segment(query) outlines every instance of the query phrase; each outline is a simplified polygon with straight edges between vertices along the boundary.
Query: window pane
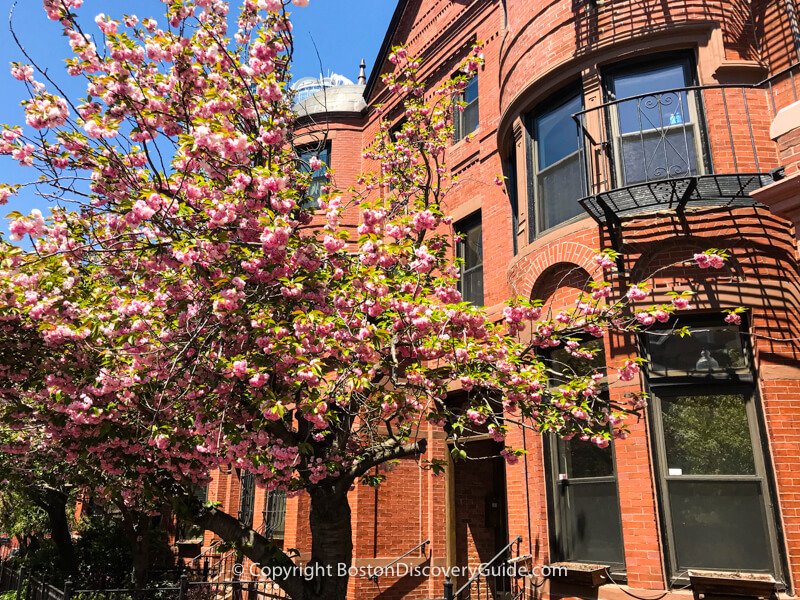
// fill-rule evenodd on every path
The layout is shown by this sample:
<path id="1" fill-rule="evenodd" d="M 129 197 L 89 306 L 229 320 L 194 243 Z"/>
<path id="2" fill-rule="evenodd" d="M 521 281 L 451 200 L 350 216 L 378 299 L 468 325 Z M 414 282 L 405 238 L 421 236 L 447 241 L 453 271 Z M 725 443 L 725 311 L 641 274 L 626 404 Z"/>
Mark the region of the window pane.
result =
<path id="1" fill-rule="evenodd" d="M 466 107 L 461 115 L 462 123 L 462 135 L 465 136 L 477 129 L 479 122 L 479 104 L 477 99 L 476 99 Z"/>
<path id="2" fill-rule="evenodd" d="M 654 331 L 643 334 L 649 357 L 648 368 L 651 376 L 698 375 L 742 371 L 748 369 L 739 328 L 731 326 L 690 327 L 691 335 L 683 338 L 665 331 L 660 332 Z"/>
<path id="3" fill-rule="evenodd" d="M 463 259 L 461 276 L 459 287 L 464 300 L 479 305 L 483 304 L 482 234 L 482 226 L 479 218 L 471 218 L 464 222 L 457 224 L 455 228 L 462 238 L 456 247 L 457 256 Z"/>
<path id="4" fill-rule="evenodd" d="M 582 98 L 581 94 L 576 94 L 556 108 L 537 114 L 534 126 L 534 136 L 537 145 L 538 165 L 539 169 L 543 169 L 576 152 L 579 148 L 578 125 L 571 115 L 582 110 Z"/>
<path id="5" fill-rule="evenodd" d="M 540 231 L 548 229 L 582 213 L 582 208 L 577 201 L 584 196 L 584 184 L 581 174 L 580 164 L 581 154 L 576 153 L 538 174 L 538 198 L 541 205 L 542 222 L 539 227 Z"/>
<path id="6" fill-rule="evenodd" d="M 570 480 L 584 478 L 614 476 L 612 451 L 610 446 L 602 449 L 591 443 L 580 441 L 561 441 L 562 468 L 566 468 L 566 473 Z"/>
<path id="7" fill-rule="evenodd" d="M 326 146 L 321 148 L 313 147 L 300 151 L 298 155 L 299 159 L 299 169 L 303 172 L 312 172 L 312 180 L 306 193 L 306 198 L 302 205 L 308 208 L 314 208 L 318 206 L 318 201 L 322 191 L 322 187 L 327 184 L 326 170 L 330 160 L 330 149 Z M 309 161 L 316 156 L 324 165 L 313 172 L 310 171 Z"/>
<path id="8" fill-rule="evenodd" d="M 568 502 L 561 502 L 564 509 L 569 511 L 566 517 L 567 534 L 561 541 L 562 551 L 564 559 L 607 564 L 620 564 L 624 562 L 619 505 L 615 482 L 596 483 L 560 486 L 569 496 Z"/>
<path id="9" fill-rule="evenodd" d="M 457 231 L 461 234 L 462 240 L 459 244 L 459 256 L 464 259 L 463 269 L 468 270 L 482 264 L 482 229 L 480 223 L 470 226 L 464 229 L 457 227 Z"/>
<path id="10" fill-rule="evenodd" d="M 615 99 L 622 99 L 651 92 L 668 90 L 687 86 L 688 82 L 686 76 L 684 62 L 680 61 L 672 64 L 643 65 L 627 71 L 614 74 L 612 80 Z"/>
<path id="11" fill-rule="evenodd" d="M 756 474 L 746 406 L 746 397 L 740 394 L 702 395 L 684 396 L 661 399 L 664 436 L 668 475 L 747 475 Z"/>
<path id="12" fill-rule="evenodd" d="M 668 483 L 675 551 L 677 555 L 677 569 L 698 568 L 755 571 L 772 571 L 771 551 L 766 527 L 761 482 L 720 482 L 714 481 L 696 482 L 673 480 Z"/>
<path id="13" fill-rule="evenodd" d="M 624 183 L 628 185 L 646 181 L 694 175 L 698 174 L 695 140 L 695 131 L 690 127 L 671 127 L 658 131 L 651 131 L 624 136 L 620 139 L 622 159 L 622 173 Z"/>
<path id="14" fill-rule="evenodd" d="M 483 289 L 483 269 L 479 268 L 463 275 L 461 281 L 461 288 L 462 296 L 464 300 L 476 305 L 483 305 L 484 300 Z"/>
<path id="15" fill-rule="evenodd" d="M 463 100 L 468 103 L 470 103 L 478 98 L 478 82 L 477 77 L 472 77 L 468 83 L 463 93 Z"/>

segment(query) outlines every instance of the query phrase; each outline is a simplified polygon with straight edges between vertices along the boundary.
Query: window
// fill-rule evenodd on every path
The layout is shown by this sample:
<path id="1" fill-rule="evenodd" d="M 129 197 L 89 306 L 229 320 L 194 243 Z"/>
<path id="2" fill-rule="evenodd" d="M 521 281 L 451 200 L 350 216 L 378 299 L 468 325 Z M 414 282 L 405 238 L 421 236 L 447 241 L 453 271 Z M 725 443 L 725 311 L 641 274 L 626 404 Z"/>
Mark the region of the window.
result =
<path id="1" fill-rule="evenodd" d="M 577 123 L 572 115 L 581 111 L 583 107 L 582 93 L 577 90 L 544 103 L 532 114 L 533 176 L 532 205 L 529 210 L 531 224 L 529 235 L 531 242 L 537 234 L 560 224 L 582 213 L 578 200 L 586 195 L 584 170 L 581 162 L 583 158 L 582 142 Z"/>
<path id="2" fill-rule="evenodd" d="M 662 512 L 671 572 L 675 577 L 689 568 L 766 572 L 780 576 L 774 514 L 772 509 L 752 374 L 749 368 L 749 353 L 738 328 L 726 325 L 719 319 L 691 326 L 692 336 L 683 338 L 657 332 L 643 333 L 644 348 L 651 365 L 647 372 L 652 398 L 651 405 Z"/>
<path id="3" fill-rule="evenodd" d="M 454 115 L 454 142 L 461 140 L 478 128 L 479 122 L 478 78 L 475 76 L 469 80 L 466 87 L 457 99 L 463 103 L 463 106 L 456 105 Z"/>
<path id="4" fill-rule="evenodd" d="M 459 289 L 464 300 L 476 305 L 483 305 L 484 301 L 483 284 L 482 226 L 480 213 L 479 213 L 456 224 L 455 229 L 460 238 L 456 248 L 456 256 L 462 260 L 459 284 Z"/>
<path id="5" fill-rule="evenodd" d="M 306 193 L 303 206 L 306 208 L 317 208 L 319 204 L 319 198 L 322 192 L 322 187 L 327 185 L 328 181 L 326 175 L 326 171 L 330 162 L 330 145 L 308 147 L 298 150 L 299 169 L 306 173 L 310 172 L 312 177 L 311 183 Z M 310 160 L 316 156 L 323 164 L 323 166 L 312 172 L 310 166 Z"/>
<path id="6" fill-rule="evenodd" d="M 617 182 L 623 186 L 661 179 L 692 176 L 701 172 L 701 162 L 698 99 L 694 91 L 684 89 L 694 84 L 692 63 L 688 57 L 647 61 L 633 66 L 612 69 L 607 72 L 608 95 L 611 101 L 609 118 L 614 148 L 613 157 Z"/>
<path id="7" fill-rule="evenodd" d="M 284 491 L 273 490 L 268 493 L 263 513 L 264 533 L 267 538 L 280 543 L 284 538 L 285 534 L 286 499 L 286 495 Z"/>
<path id="8" fill-rule="evenodd" d="M 253 473 L 245 471 L 241 474 L 240 481 L 240 494 L 239 521 L 248 527 L 252 527 L 253 523 L 255 496 L 255 477 Z"/>
<path id="9" fill-rule="evenodd" d="M 624 550 L 613 444 L 603 450 L 588 442 L 577 440 L 564 441 L 550 434 L 546 445 L 551 517 L 550 522 L 554 555 L 558 560 L 604 564 L 616 571 L 624 570 Z M 583 344 L 582 348 L 599 350 L 594 360 L 576 359 L 562 348 L 548 352 L 546 359 L 557 370 L 586 374 L 605 365 L 602 340 L 591 340 Z"/>

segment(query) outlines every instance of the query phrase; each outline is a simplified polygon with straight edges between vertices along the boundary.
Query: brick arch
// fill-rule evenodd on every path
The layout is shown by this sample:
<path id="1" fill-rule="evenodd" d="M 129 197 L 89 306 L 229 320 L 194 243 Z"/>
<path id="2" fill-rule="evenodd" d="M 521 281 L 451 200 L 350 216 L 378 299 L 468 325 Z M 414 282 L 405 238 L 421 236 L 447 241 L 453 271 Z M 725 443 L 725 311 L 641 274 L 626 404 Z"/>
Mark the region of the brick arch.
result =
<path id="1" fill-rule="evenodd" d="M 562 262 L 550 266 L 538 277 L 531 289 L 531 299 L 541 299 L 545 304 L 556 305 L 568 305 L 576 301 L 579 293 L 587 288 L 588 284 L 593 278 L 585 268 L 574 263 Z"/>
<path id="2" fill-rule="evenodd" d="M 527 297 L 533 293 L 535 286 L 545 272 L 553 266 L 561 264 L 568 264 L 582 269 L 595 280 L 600 272 L 593 259 L 597 251 L 584 244 L 578 242 L 564 241 L 557 241 L 534 251 L 521 259 L 509 269 L 508 277 L 509 285 L 515 295 Z"/>

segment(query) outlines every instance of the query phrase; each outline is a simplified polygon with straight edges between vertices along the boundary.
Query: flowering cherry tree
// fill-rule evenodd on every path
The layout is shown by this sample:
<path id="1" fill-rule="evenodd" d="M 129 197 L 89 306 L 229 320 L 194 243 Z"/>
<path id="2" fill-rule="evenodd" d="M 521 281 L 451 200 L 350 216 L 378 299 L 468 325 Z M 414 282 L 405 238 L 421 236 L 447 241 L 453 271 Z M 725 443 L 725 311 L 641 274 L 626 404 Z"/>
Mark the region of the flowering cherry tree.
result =
<path id="1" fill-rule="evenodd" d="M 614 436 L 626 436 L 625 417 L 641 408 L 641 397 L 616 405 L 601 393 L 602 372 L 580 375 L 544 361 L 539 350 L 563 347 L 575 358 L 593 358 L 581 340 L 667 321 L 675 310 L 688 307 L 688 295 L 676 293 L 672 304 L 629 310 L 649 296 L 643 283 L 616 299 L 607 280 L 617 257 L 612 250 L 597 254 L 598 275 L 573 308 L 553 315 L 535 301 L 514 300 L 495 321 L 480 308 L 461 301 L 451 225 L 442 203 L 454 185 L 444 162 L 452 137 L 453 100 L 484 59 L 477 46 L 458 76 L 433 89 L 418 78 L 419 63 L 398 47 L 390 57 L 396 68 L 383 82 L 405 102 L 405 125 L 391 135 L 387 122 L 364 156 L 376 169 L 362 177 L 355 192 L 337 191 L 333 178 L 315 210 L 304 199 L 312 178 L 292 146 L 293 117 L 287 84 L 292 42 L 285 0 L 244 0 L 234 22 L 225 0 L 165 0 L 166 19 L 96 16 L 97 33 L 89 36 L 77 15 L 83 0 L 44 0 L 48 17 L 60 25 L 72 48 L 67 74 L 86 81 L 86 98 L 66 98 L 55 79 L 32 64 L 12 64 L 12 75 L 29 89 L 24 126 L 3 126 L 0 153 L 39 172 L 36 188 L 51 206 L 50 213 L 12 214 L 11 240 L 30 240 L 30 251 L 7 241 L 0 246 L 0 324 L 8 344 L 0 353 L 0 453 L 12 470 L 15 458 L 36 451 L 60 456 L 73 467 L 63 477 L 91 487 L 97 497 L 142 511 L 155 511 L 172 498 L 179 513 L 212 530 L 262 566 L 291 566 L 291 559 L 270 541 L 213 506 L 192 503 L 193 487 L 207 483 L 214 468 L 236 468 L 254 473 L 261 486 L 310 495 L 311 562 L 327 567 L 352 561 L 349 489 L 377 466 L 396 458 L 426 455 L 426 427 L 443 427 L 454 440 L 454 457 L 466 456 L 457 440 L 474 432 L 488 432 L 502 443 L 510 427 L 525 426 L 606 446 Z M 308 580 L 289 572 L 277 582 L 296 600 L 345 598 L 347 578 L 332 574 Z M 609 370 L 623 381 L 636 378 L 640 363 L 630 360 Z M 715 249 L 697 259 L 714 268 L 725 254 Z M 0 185 L 0 202 L 21 191 L 19 186 Z M 466 400 L 455 405 L 447 397 L 454 387 L 466 391 Z M 503 455 L 513 463 L 522 452 L 506 444 Z M 311 172 L 323 166 L 312 158 Z"/>

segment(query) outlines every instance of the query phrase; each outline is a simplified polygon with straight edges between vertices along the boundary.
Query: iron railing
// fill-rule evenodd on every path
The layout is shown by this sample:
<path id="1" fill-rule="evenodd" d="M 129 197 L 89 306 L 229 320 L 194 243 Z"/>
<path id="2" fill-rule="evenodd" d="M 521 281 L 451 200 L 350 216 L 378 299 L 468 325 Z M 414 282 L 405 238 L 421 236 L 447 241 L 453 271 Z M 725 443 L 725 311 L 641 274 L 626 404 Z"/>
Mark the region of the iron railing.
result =
<path id="1" fill-rule="evenodd" d="M 772 175 L 779 165 L 777 147 L 769 137 L 770 107 L 764 88 L 736 85 L 711 85 L 682 87 L 613 100 L 577 113 L 573 117 L 578 123 L 579 144 L 583 155 L 578 162 L 587 195 L 579 203 L 599 223 L 613 222 L 626 216 L 667 208 L 681 211 L 689 204 L 712 205 L 753 204 L 750 193 L 773 180 Z"/>
<path id="2" fill-rule="evenodd" d="M 424 557 L 425 555 L 425 548 L 430 543 L 430 539 L 426 539 L 426 540 L 418 544 L 380 569 L 382 571 L 387 573 L 403 559 L 409 556 L 416 551 L 420 549 L 420 555 Z M 369 579 L 377 584 L 379 580 L 379 575 L 376 571 Z"/>
<path id="3" fill-rule="evenodd" d="M 798 100 L 800 84 L 797 80 L 800 67 L 799 62 L 756 84 L 723 84 L 672 88 L 613 100 L 572 114 L 577 126 L 579 152 L 576 159 L 565 166 L 584 182 L 584 198 L 578 200 L 586 212 L 601 224 L 616 225 L 627 216 L 668 209 L 681 211 L 688 205 L 754 205 L 749 194 L 781 177 L 778 150 L 769 133 L 771 121 L 779 110 Z"/>
<path id="4" fill-rule="evenodd" d="M 510 557 L 512 547 L 516 546 L 516 555 L 519 556 L 519 550 L 522 540 L 522 536 L 516 536 L 493 557 L 488 561 L 478 566 L 474 574 L 454 592 L 446 589 L 445 594 L 445 600 L 487 600 L 514 599 L 511 582 L 511 571 L 508 567 L 508 561 Z M 451 598 L 447 597 L 448 593 L 452 593 Z"/>
<path id="5" fill-rule="evenodd" d="M 191 582 L 186 574 L 182 575 L 177 584 L 139 589 L 125 588 L 90 589 L 73 589 L 71 582 L 67 581 L 62 589 L 49 583 L 28 571 L 14 569 L 5 563 L 0 563 L 0 592 L 16 592 L 15 600 L 291 600 L 290 596 L 275 583 L 267 580 L 238 580 L 206 582 Z"/>
<path id="6" fill-rule="evenodd" d="M 263 514 L 263 533 L 271 539 L 283 539 L 285 532 L 286 498 L 286 491 L 278 490 L 273 490 L 268 493 Z"/>

